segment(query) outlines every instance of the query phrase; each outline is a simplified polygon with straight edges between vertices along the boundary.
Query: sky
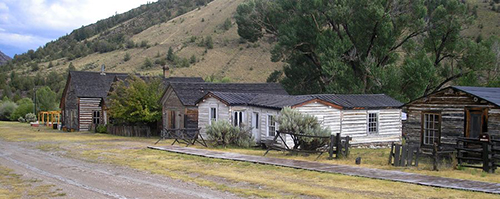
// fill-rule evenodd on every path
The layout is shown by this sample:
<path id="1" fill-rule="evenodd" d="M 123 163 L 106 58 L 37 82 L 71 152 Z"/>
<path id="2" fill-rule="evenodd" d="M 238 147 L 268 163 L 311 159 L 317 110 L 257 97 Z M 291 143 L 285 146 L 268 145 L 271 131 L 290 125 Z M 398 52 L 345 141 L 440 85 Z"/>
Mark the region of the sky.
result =
<path id="1" fill-rule="evenodd" d="M 73 30 L 85 25 L 91 24 L 108 17 L 112 16 L 116 13 L 123 13 L 153 0 L 0 0 L 0 51 L 11 57 L 17 54 L 21 54 L 31 49 L 36 50 L 38 47 L 43 46 L 48 42 L 70 33 Z"/>

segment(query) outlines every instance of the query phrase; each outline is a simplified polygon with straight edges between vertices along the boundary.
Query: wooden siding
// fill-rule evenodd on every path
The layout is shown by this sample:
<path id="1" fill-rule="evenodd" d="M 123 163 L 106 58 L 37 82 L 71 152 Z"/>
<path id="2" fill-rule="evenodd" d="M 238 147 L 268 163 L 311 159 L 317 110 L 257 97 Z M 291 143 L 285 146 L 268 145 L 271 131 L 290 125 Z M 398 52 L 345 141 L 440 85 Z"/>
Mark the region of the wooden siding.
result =
<path id="1" fill-rule="evenodd" d="M 440 113 L 442 118 L 441 123 L 441 145 L 445 147 L 452 148 L 456 143 L 456 138 L 465 134 L 465 109 L 468 107 L 488 108 L 488 134 L 496 136 L 500 136 L 500 109 L 497 107 L 485 101 L 479 100 L 475 101 L 473 96 L 461 91 L 456 91 L 451 88 L 448 88 L 440 91 L 429 96 L 416 100 L 405 106 L 405 110 L 407 113 L 407 119 L 404 123 L 403 127 L 403 131 L 409 138 L 411 142 L 421 143 L 422 113 L 431 111 Z"/>
<path id="2" fill-rule="evenodd" d="M 206 128 L 209 124 L 209 118 L 210 108 L 217 108 L 217 113 L 216 111 L 217 116 L 217 120 L 229 120 L 230 118 L 229 107 L 221 102 L 214 98 L 207 98 L 198 104 L 198 128 L 201 128 L 200 132 L 204 138 L 207 138 L 206 132 Z"/>
<path id="3" fill-rule="evenodd" d="M 80 98 L 79 101 L 79 130 L 81 131 L 85 131 L 89 129 L 89 127 L 92 123 L 93 110 L 94 111 L 101 111 L 100 102 L 101 102 L 101 98 Z"/>
<path id="4" fill-rule="evenodd" d="M 329 128 L 332 134 L 340 133 L 340 128 L 341 110 L 325 105 L 324 104 L 315 102 L 315 103 L 306 104 L 302 106 L 294 108 L 295 109 L 302 113 L 315 116 L 318 120 L 320 122 L 321 126 Z"/>
<path id="5" fill-rule="evenodd" d="M 77 129 L 79 128 L 78 119 L 78 106 L 79 100 L 75 93 L 75 91 L 72 84 L 68 83 L 63 97 L 65 99 L 61 101 L 63 102 L 61 109 L 62 107 L 62 123 L 63 127 L 65 127 L 69 129 Z"/>
<path id="6" fill-rule="evenodd" d="M 168 111 L 175 111 L 176 117 L 176 128 L 184 128 L 185 125 L 185 114 L 187 113 L 187 107 L 184 106 L 176 95 L 172 88 L 170 87 L 169 87 L 166 92 L 164 96 L 164 98 L 162 98 L 162 120 L 163 128 L 167 128 L 170 115 L 169 117 Z M 198 127 L 197 126 L 197 122 L 194 126 L 194 128 Z M 192 110 L 189 114 L 193 114 Z M 191 123 L 188 121 L 186 121 L 187 123 Z M 194 125 L 187 125 L 189 126 L 193 126 Z"/>

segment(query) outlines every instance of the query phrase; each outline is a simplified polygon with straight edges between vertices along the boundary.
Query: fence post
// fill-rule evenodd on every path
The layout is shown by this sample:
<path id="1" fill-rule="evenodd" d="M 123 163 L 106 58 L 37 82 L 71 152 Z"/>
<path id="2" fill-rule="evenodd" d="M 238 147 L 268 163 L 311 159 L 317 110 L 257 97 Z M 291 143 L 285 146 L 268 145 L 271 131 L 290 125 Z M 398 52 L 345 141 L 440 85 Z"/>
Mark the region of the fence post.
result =
<path id="1" fill-rule="evenodd" d="M 395 145 L 393 141 L 391 144 L 391 148 L 389 157 L 388 161 L 388 165 L 391 165 L 392 161 L 392 158 L 394 154 L 394 145 Z"/>
<path id="2" fill-rule="evenodd" d="M 335 141 L 335 136 L 331 134 L 330 137 L 329 148 L 329 155 L 328 159 L 331 160 L 333 159 L 333 153 L 334 153 L 333 149 Z"/>
<path id="3" fill-rule="evenodd" d="M 488 173 L 493 173 L 492 166 L 493 166 L 492 163 L 491 150 L 491 146 L 489 142 L 483 142 L 482 145 L 483 151 L 482 155 L 483 163 L 483 171 L 487 172 Z"/>
<path id="4" fill-rule="evenodd" d="M 349 144 L 350 140 L 350 137 L 348 136 L 346 136 L 345 147 L 345 156 L 348 157 L 350 153 L 349 149 L 350 143 Z"/>
<path id="5" fill-rule="evenodd" d="M 340 133 L 337 133 L 336 136 L 336 141 L 335 139 L 336 145 L 336 157 L 337 159 L 340 158 L 342 149 L 341 142 L 341 138 Z"/>
<path id="6" fill-rule="evenodd" d="M 433 153 L 432 151 L 433 159 L 433 171 L 438 171 L 438 153 L 437 144 L 438 143 L 434 142 L 433 147 Z"/>

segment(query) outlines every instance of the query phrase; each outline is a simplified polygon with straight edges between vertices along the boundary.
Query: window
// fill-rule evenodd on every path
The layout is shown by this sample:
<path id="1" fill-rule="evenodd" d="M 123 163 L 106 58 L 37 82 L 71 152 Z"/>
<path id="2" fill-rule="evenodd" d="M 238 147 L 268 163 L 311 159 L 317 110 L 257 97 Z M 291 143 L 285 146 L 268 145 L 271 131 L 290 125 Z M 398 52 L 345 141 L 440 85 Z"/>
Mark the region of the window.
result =
<path id="1" fill-rule="evenodd" d="M 209 119 L 209 123 L 211 126 L 212 121 L 217 121 L 217 110 L 214 106 L 213 108 L 210 108 Z"/>
<path id="2" fill-rule="evenodd" d="M 378 113 L 368 113 L 368 134 L 374 134 L 378 133 Z"/>
<path id="3" fill-rule="evenodd" d="M 233 125 L 236 126 L 241 127 L 241 126 L 243 122 L 243 120 L 244 112 L 240 111 L 234 111 L 233 116 Z"/>
<path id="4" fill-rule="evenodd" d="M 267 130 L 268 130 L 267 132 L 268 136 L 275 136 L 276 128 L 275 116 L 273 115 L 268 115 L 267 122 L 268 127 Z"/>
<path id="5" fill-rule="evenodd" d="M 440 137 L 440 117 L 441 117 L 439 113 L 424 113 L 423 115 L 422 130 L 422 144 L 425 145 L 433 145 L 434 142 L 437 142 L 439 145 Z"/>
<path id="6" fill-rule="evenodd" d="M 93 115 L 92 118 L 93 124 L 100 124 L 100 111 L 93 111 Z"/>

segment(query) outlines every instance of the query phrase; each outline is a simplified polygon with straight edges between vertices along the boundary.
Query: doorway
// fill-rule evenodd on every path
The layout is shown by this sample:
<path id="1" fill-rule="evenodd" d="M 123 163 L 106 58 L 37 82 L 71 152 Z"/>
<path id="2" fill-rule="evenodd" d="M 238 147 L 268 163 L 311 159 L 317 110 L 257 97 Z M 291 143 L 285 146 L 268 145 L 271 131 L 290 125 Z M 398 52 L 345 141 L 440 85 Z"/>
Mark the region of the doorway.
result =
<path id="1" fill-rule="evenodd" d="M 259 121 L 259 113 L 257 112 L 253 112 L 252 114 L 251 123 L 252 133 L 256 142 L 259 142 L 260 140 L 260 136 Z"/>
<path id="2" fill-rule="evenodd" d="M 479 138 L 480 135 L 488 131 L 488 110 L 484 108 L 466 108 L 465 111 L 465 137 L 472 138 Z"/>

